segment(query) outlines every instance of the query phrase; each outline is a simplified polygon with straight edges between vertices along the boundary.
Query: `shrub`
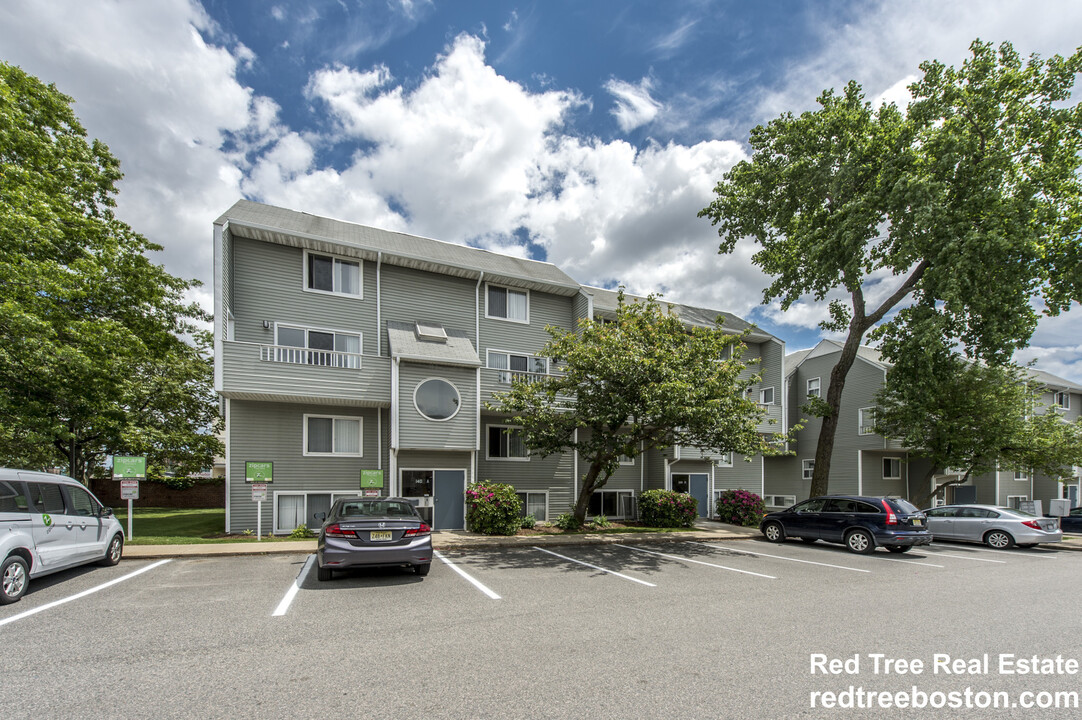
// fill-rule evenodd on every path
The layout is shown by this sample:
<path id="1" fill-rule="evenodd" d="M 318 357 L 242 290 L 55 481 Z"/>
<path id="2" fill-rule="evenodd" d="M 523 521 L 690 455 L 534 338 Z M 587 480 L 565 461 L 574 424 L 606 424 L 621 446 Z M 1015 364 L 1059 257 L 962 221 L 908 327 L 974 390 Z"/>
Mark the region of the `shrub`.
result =
<path id="1" fill-rule="evenodd" d="M 573 512 L 567 512 L 558 516 L 554 524 L 563 531 L 576 531 L 582 528 L 582 523 L 577 520 Z"/>
<path id="2" fill-rule="evenodd" d="M 766 511 L 763 499 L 757 494 L 744 490 L 727 490 L 722 492 L 716 503 L 716 509 L 719 520 L 726 523 L 741 526 L 757 527 L 761 521 Z"/>
<path id="3" fill-rule="evenodd" d="M 290 534 L 289 537 L 293 539 L 306 539 L 315 537 L 314 533 L 307 528 L 306 524 L 302 523 L 295 528 Z"/>
<path id="4" fill-rule="evenodd" d="M 521 503 L 512 485 L 483 481 L 471 483 L 466 491 L 467 517 L 468 527 L 470 531 L 488 535 L 515 535 L 521 526 Z"/>
<path id="5" fill-rule="evenodd" d="M 598 529 L 603 529 L 612 527 L 612 524 L 603 513 L 602 515 L 595 516 L 592 521 L 593 526 Z"/>
<path id="6" fill-rule="evenodd" d="M 520 525 L 522 529 L 533 529 L 536 524 L 536 518 L 532 515 L 527 515 L 521 518 L 521 522 Z"/>
<path id="7" fill-rule="evenodd" d="M 668 490 L 648 490 L 640 494 L 638 503 L 640 520 L 645 526 L 660 527 L 691 527 L 698 515 L 697 506 L 697 500 L 689 495 Z"/>

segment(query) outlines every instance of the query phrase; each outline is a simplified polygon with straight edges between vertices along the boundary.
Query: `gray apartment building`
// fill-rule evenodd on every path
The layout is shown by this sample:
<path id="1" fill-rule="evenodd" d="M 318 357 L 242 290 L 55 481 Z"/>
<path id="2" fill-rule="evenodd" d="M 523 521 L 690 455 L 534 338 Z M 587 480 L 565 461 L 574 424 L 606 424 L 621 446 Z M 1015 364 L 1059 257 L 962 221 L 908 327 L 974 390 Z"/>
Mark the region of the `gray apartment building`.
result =
<path id="1" fill-rule="evenodd" d="M 934 488 L 925 480 L 929 463 L 894 440 L 874 433 L 875 398 L 884 383 L 889 366 L 875 349 L 862 346 L 846 380 L 831 465 L 828 491 L 841 494 L 896 495 L 919 501 Z M 786 427 L 792 428 L 803 417 L 804 428 L 796 433 L 791 456 L 766 458 L 765 497 L 768 506 L 787 506 L 808 497 L 821 421 L 800 411 L 810 396 L 825 397 L 830 374 L 840 355 L 842 344 L 824 339 L 814 348 L 791 353 L 785 358 L 787 407 Z M 967 479 L 965 484 L 946 488 L 937 502 L 987 504 L 1017 507 L 1021 501 L 1041 499 L 1044 511 L 1052 498 L 1068 498 L 1078 504 L 1082 468 L 1074 468 L 1072 475 L 1054 478 L 1029 472 L 999 471 Z M 1042 388 L 1041 411 L 1060 413 L 1068 421 L 1077 420 L 1082 400 L 1082 386 L 1039 370 L 1029 370 L 1033 382 Z M 933 477 L 936 486 L 960 476 L 950 471 Z"/>
<path id="2" fill-rule="evenodd" d="M 464 487 L 475 478 L 513 484 L 529 513 L 548 521 L 572 505 L 583 468 L 574 452 L 542 458 L 531 455 L 507 419 L 484 408 L 494 392 L 509 389 L 512 377 L 529 378 L 554 371 L 540 351 L 549 338 L 546 325 L 574 331 L 580 318 L 601 318 L 615 314 L 616 292 L 581 285 L 552 264 L 349 223 L 242 200 L 214 222 L 215 380 L 226 422 L 226 527 L 231 533 L 255 528 L 257 507 L 245 479 L 246 461 L 275 463 L 262 522 L 276 533 L 286 533 L 328 508 L 336 497 L 361 493 L 361 475 L 379 478 L 378 492 L 413 498 L 438 530 L 464 527 Z M 664 487 L 694 494 L 704 515 L 712 510 L 714 496 L 726 488 L 742 488 L 763 493 L 766 468 L 762 457 L 744 458 L 677 447 L 627 457 L 591 508 L 613 519 L 632 515 L 639 492 Z M 786 416 L 784 344 L 769 334 L 750 327 L 745 357 L 757 358 L 762 380 L 753 390 L 767 411 L 761 430 L 772 433 Z M 749 328 L 739 317 L 678 304 L 674 309 L 687 324 L 712 324 L 719 313 L 734 333 Z"/>

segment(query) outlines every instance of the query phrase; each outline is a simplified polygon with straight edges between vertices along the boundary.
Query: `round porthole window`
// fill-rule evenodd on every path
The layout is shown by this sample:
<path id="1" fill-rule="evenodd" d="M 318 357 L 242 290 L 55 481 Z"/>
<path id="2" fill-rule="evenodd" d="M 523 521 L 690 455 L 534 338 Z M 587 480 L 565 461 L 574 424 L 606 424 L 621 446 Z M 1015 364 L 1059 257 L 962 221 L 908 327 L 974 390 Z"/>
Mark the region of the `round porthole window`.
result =
<path id="1" fill-rule="evenodd" d="M 460 396 L 456 388 L 448 381 L 438 378 L 431 378 L 420 383 L 415 390 L 414 397 L 415 406 L 422 415 L 429 419 L 438 421 L 447 420 L 455 416 L 459 410 L 461 403 Z"/>

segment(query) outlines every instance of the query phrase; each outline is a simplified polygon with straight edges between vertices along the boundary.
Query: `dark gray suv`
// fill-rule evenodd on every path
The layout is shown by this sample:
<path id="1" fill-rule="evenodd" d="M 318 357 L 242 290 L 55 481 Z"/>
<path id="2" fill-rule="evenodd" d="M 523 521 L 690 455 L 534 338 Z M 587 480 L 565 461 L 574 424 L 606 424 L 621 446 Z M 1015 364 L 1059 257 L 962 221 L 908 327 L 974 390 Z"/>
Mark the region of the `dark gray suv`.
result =
<path id="1" fill-rule="evenodd" d="M 782 542 L 790 536 L 811 543 L 820 540 L 844 544 L 849 550 L 858 553 L 872 553 L 878 545 L 894 553 L 904 553 L 914 546 L 930 544 L 933 538 L 927 527 L 925 514 L 905 499 L 894 497 L 876 497 L 835 495 L 811 498 L 784 510 L 766 514 L 760 525 L 760 530 L 770 542 Z"/>

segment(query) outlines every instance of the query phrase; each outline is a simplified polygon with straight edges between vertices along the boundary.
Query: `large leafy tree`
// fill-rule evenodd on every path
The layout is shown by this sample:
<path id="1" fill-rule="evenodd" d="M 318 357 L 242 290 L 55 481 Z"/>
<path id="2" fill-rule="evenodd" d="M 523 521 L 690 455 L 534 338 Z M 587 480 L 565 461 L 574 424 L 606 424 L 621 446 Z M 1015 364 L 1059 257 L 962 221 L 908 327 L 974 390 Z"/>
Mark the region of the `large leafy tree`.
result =
<path id="1" fill-rule="evenodd" d="M 576 333 L 549 328 L 552 338 L 541 352 L 559 366 L 559 373 L 530 381 L 515 379 L 509 392 L 498 394 L 488 408 L 509 414 L 512 422 L 523 427 L 523 439 L 532 454 L 543 456 L 575 450 L 586 463 L 586 472 L 580 476 L 574 514 L 581 523 L 585 518 L 592 493 L 603 487 L 617 467 L 621 456 L 637 456 L 641 452 L 677 445 L 749 455 L 778 452 L 775 439 L 758 432 L 764 411 L 746 394 L 755 377 L 740 360 L 740 337 L 715 328 L 688 327 L 667 307 L 663 307 L 653 298 L 626 304 L 621 291 L 615 321 L 582 320 Z"/>
<path id="2" fill-rule="evenodd" d="M 14 66 L 0 62 L 0 460 L 8 464 L 33 467 L 60 465 L 81 480 L 109 454 L 147 454 L 152 464 L 190 470 L 207 466 L 221 446 L 213 434 L 220 422 L 215 408 L 207 334 L 198 327 L 208 316 L 183 296 L 198 283 L 174 277 L 148 259 L 147 253 L 160 249 L 114 216 L 116 184 L 121 177 L 118 162 L 102 142 L 90 140 L 72 110 L 70 98 Z"/>
<path id="3" fill-rule="evenodd" d="M 901 346 L 890 348 L 898 358 L 877 398 L 876 432 L 899 440 L 915 454 L 931 462 L 921 485 L 927 492 L 913 500 L 922 507 L 949 485 L 963 484 L 971 477 L 998 469 L 1040 472 L 1054 477 L 1070 473 L 1072 466 L 1082 464 L 1082 422 L 1066 422 L 1059 413 L 1040 404 L 1042 390 L 1022 368 L 1009 364 L 989 365 L 969 360 L 948 345 L 931 322 L 901 341 Z M 933 477 L 949 469 L 960 471 L 954 478 L 933 487 Z"/>
<path id="4" fill-rule="evenodd" d="M 764 303 L 777 301 L 783 311 L 809 295 L 817 301 L 830 300 L 830 318 L 822 327 L 847 334 L 827 389 L 810 493 L 826 493 L 843 386 L 863 338 L 880 325 L 883 333 L 907 334 L 909 305 L 914 303 L 941 315 L 940 327 L 972 356 L 997 364 L 1029 341 L 1038 317 L 1030 299 L 1040 297 L 1047 313 L 1057 314 L 1082 296 L 1082 195 L 1078 171 L 1082 160 L 1082 106 L 1069 103 L 1076 74 L 1082 70 L 1082 48 L 1068 58 L 1023 60 L 1008 43 L 997 48 L 976 40 L 970 58 L 958 69 L 934 61 L 922 63 L 923 78 L 910 86 L 913 100 L 904 114 L 892 104 L 873 108 L 857 83 L 821 94 L 818 110 L 795 116 L 790 112 L 751 132 L 752 159 L 738 164 L 716 185 L 714 202 L 700 213 L 718 226 L 722 253 L 732 252 L 740 239 L 751 238 L 760 246 L 753 261 L 774 279 L 764 293 Z"/>

